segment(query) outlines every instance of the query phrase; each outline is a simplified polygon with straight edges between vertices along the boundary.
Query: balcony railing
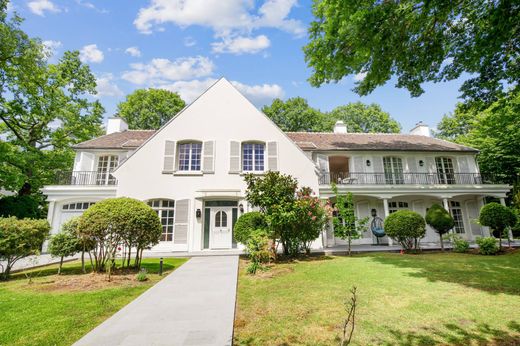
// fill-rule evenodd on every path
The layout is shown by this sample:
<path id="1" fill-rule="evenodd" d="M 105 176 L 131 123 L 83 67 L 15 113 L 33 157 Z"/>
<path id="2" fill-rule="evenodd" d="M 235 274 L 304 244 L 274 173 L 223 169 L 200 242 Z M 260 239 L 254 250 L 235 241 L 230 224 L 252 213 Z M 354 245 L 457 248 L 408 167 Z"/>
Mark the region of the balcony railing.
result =
<path id="1" fill-rule="evenodd" d="M 485 184 L 493 184 L 494 181 L 493 176 L 483 175 L 476 173 L 366 173 L 344 172 L 321 173 L 319 180 L 320 185 L 329 185 L 333 183 L 340 185 L 403 185 L 407 184 L 416 185 L 451 185 L 460 184 L 464 185 Z"/>
<path id="2" fill-rule="evenodd" d="M 113 185 L 117 185 L 117 180 L 109 172 L 87 171 L 57 171 L 55 179 L 55 185 L 77 185 L 90 186 L 95 185 L 100 186 Z"/>

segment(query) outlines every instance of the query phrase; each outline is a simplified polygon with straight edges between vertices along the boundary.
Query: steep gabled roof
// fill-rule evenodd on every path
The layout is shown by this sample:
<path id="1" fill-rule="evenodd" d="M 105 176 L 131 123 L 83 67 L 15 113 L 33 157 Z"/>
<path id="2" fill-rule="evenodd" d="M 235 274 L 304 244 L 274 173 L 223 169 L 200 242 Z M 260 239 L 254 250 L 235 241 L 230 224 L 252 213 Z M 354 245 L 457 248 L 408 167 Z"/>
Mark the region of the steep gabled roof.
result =
<path id="1" fill-rule="evenodd" d="M 344 134 L 334 133 L 292 132 L 288 132 L 287 135 L 298 145 L 305 150 L 328 150 L 332 151 L 337 150 L 360 151 L 432 151 L 436 152 L 440 151 L 453 152 L 479 152 L 476 149 L 435 138 L 417 135 L 402 134 L 360 133 L 348 133 Z"/>

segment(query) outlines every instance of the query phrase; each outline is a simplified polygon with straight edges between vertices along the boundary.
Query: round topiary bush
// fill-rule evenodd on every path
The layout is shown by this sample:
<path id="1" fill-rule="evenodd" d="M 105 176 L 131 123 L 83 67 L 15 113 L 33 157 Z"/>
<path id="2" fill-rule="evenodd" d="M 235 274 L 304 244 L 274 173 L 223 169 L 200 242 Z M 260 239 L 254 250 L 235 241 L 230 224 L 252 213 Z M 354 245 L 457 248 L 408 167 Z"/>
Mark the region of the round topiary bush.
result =
<path id="1" fill-rule="evenodd" d="M 418 248 L 418 240 L 425 236 L 426 231 L 424 218 L 418 213 L 408 210 L 401 210 L 389 215 L 385 220 L 384 224 L 386 235 L 400 243 L 405 250 L 416 249 Z"/>
<path id="2" fill-rule="evenodd" d="M 444 250 L 443 241 L 443 235 L 449 232 L 453 228 L 455 223 L 453 218 L 450 214 L 445 208 L 438 204 L 433 204 L 428 210 L 426 214 L 425 219 L 426 223 L 434 229 L 436 233 L 438 233 L 440 237 L 441 249 Z"/>
<path id="3" fill-rule="evenodd" d="M 254 211 L 243 214 L 239 217 L 235 224 L 234 229 L 234 237 L 236 241 L 242 244 L 247 244 L 251 236 L 252 232 L 258 229 L 263 229 L 267 228 L 267 225 L 264 214 Z"/>
<path id="4" fill-rule="evenodd" d="M 498 232 L 500 241 L 499 246 L 501 249 L 501 240 L 504 235 L 504 231 L 509 227 L 513 227 L 516 223 L 516 216 L 514 212 L 509 208 L 498 203 L 494 202 L 487 204 L 481 209 L 479 217 L 479 221 L 481 225 L 489 227 L 493 230 Z"/>

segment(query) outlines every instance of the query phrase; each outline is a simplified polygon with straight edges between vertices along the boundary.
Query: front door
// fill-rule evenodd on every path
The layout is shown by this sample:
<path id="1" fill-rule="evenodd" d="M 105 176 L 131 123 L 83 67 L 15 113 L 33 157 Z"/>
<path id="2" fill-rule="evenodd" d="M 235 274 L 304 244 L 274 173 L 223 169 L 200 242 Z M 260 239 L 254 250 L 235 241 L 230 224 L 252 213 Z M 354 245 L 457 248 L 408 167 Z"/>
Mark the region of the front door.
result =
<path id="1" fill-rule="evenodd" d="M 225 248 L 227 249 L 232 247 L 232 208 L 223 207 L 221 208 L 211 208 L 210 219 L 211 230 L 210 235 L 210 244 L 211 248 L 216 249 L 221 249 Z"/>

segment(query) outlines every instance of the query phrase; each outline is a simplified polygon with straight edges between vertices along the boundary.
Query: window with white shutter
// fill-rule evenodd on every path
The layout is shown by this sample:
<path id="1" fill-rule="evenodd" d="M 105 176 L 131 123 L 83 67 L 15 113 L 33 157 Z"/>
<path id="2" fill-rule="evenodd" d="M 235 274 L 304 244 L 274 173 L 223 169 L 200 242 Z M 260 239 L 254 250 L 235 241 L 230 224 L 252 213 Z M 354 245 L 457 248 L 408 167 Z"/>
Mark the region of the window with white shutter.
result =
<path id="1" fill-rule="evenodd" d="M 267 143 L 268 164 L 268 170 L 274 171 L 278 171 L 278 147 L 277 142 L 273 141 Z"/>
<path id="2" fill-rule="evenodd" d="M 163 168 L 163 172 L 172 172 L 174 171 L 175 161 L 175 142 L 173 141 L 167 141 L 169 140 L 165 141 L 164 157 Z"/>
<path id="3" fill-rule="evenodd" d="M 215 169 L 215 141 L 205 141 L 203 147 L 203 164 L 202 171 L 205 173 L 214 173 Z"/>
<path id="4" fill-rule="evenodd" d="M 175 205 L 174 234 L 173 240 L 174 244 L 187 244 L 188 240 L 188 233 L 189 211 L 189 199 L 185 199 L 183 200 L 179 200 L 175 201 Z"/>
<path id="5" fill-rule="evenodd" d="M 231 141 L 230 144 L 230 165 L 229 172 L 232 173 L 240 173 L 241 165 L 241 160 L 240 149 L 241 145 L 240 142 L 236 141 Z"/>

